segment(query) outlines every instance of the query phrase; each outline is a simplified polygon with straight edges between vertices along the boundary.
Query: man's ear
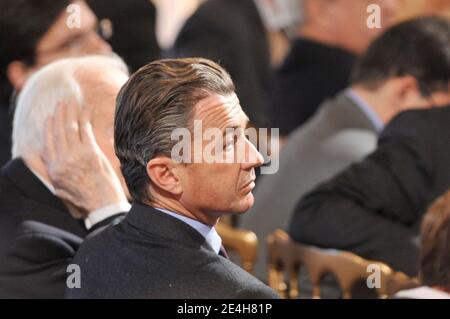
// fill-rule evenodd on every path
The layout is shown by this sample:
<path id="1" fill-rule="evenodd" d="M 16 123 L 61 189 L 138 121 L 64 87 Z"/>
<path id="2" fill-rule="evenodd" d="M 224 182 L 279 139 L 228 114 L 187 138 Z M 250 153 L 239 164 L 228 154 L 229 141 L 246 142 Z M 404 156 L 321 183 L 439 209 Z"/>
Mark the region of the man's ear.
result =
<path id="1" fill-rule="evenodd" d="M 396 88 L 396 90 L 401 98 L 408 98 L 406 97 L 412 94 L 416 95 L 419 94 L 420 96 L 420 92 L 417 80 L 412 76 L 403 76 L 395 79 L 394 80 Z"/>
<path id="2" fill-rule="evenodd" d="M 417 81 L 413 76 L 408 75 L 406 76 L 399 77 L 393 80 L 394 82 L 396 97 L 398 102 L 397 103 L 400 108 L 404 110 L 407 109 L 420 107 L 421 108 L 427 107 L 430 103 L 426 97 L 424 97 L 420 91 L 419 83 Z"/>
<path id="3" fill-rule="evenodd" d="M 182 193 L 182 187 L 180 179 L 174 162 L 169 157 L 161 156 L 157 156 L 148 162 L 146 167 L 147 171 L 147 174 L 151 180 L 153 186 L 161 189 L 174 195 L 178 195 Z"/>
<path id="4" fill-rule="evenodd" d="M 7 73 L 8 79 L 13 87 L 17 90 L 21 90 L 23 87 L 30 74 L 30 67 L 29 67 L 24 63 L 20 61 L 12 61 L 7 67 Z"/>

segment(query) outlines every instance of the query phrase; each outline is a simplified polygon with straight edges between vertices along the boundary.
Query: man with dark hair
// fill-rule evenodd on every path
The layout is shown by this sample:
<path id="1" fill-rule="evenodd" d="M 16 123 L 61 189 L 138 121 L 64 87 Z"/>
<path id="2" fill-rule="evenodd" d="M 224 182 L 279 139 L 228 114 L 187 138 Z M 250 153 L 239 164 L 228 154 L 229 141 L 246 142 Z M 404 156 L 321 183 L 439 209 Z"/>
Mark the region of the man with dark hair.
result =
<path id="1" fill-rule="evenodd" d="M 13 96 L 21 90 L 29 76 L 43 66 L 55 60 L 69 56 L 111 52 L 110 46 L 97 34 L 98 27 L 96 18 L 84 1 L 66 0 L 59 1 L 45 0 L 38 1 L 32 0 L 2 0 L 0 16 L 0 133 L 0 166 L 11 158 L 11 122 L 14 105 Z M 80 25 L 75 24 L 79 21 Z M 73 7 L 69 7 L 72 3 Z"/>
<path id="2" fill-rule="evenodd" d="M 382 28 L 369 28 L 367 24 L 367 9 L 374 1 L 368 0 L 349 1 L 345 0 L 303 0 L 303 12 L 304 18 L 291 45 L 291 50 L 283 64 L 274 75 L 273 83 L 273 91 L 270 108 L 271 125 L 280 129 L 280 135 L 286 137 L 298 127 L 304 124 L 316 111 L 321 103 L 328 99 L 333 97 L 349 85 L 351 71 L 357 56 L 361 55 L 372 41 L 382 30 L 390 25 L 398 8 L 398 0 L 380 0 L 375 2 L 381 9 Z"/>
<path id="3" fill-rule="evenodd" d="M 305 244 L 351 251 L 366 258 L 385 262 L 396 270 L 402 271 L 412 276 L 417 275 L 418 267 L 419 246 L 417 240 L 419 225 L 427 206 L 450 187 L 450 153 L 448 148 L 450 140 L 450 106 L 425 110 L 414 110 L 403 112 L 390 122 L 381 135 L 377 150 L 361 162 L 350 167 L 332 179 L 322 184 L 302 199 L 296 208 L 289 227 L 289 233 L 294 240 Z"/>
<path id="4" fill-rule="evenodd" d="M 280 168 L 277 174 L 262 176 L 255 191 L 255 205 L 242 219 L 242 227 L 253 230 L 261 239 L 278 228 L 285 228 L 299 199 L 323 181 L 328 179 L 375 150 L 378 135 L 387 123 L 399 112 L 414 108 L 428 108 L 437 104 L 446 104 L 450 102 L 450 93 L 448 89 L 450 81 L 450 22 L 444 19 L 431 17 L 408 21 L 390 28 L 375 41 L 358 61 L 354 71 L 352 86 L 333 99 L 323 104 L 315 116 L 304 126 L 296 130 L 288 140 L 280 154 Z M 265 251 L 261 246 L 259 253 L 260 259 L 257 264 L 256 273 L 260 278 L 266 278 Z M 422 43 L 428 43 L 425 48 Z"/>
<path id="5" fill-rule="evenodd" d="M 117 99 L 115 126 L 115 144 L 124 177 L 134 201 L 132 208 L 127 217 L 118 225 L 107 230 L 86 242 L 78 253 L 74 261 L 81 269 L 81 288 L 66 290 L 69 298 L 276 298 L 275 292 L 228 260 L 219 236 L 214 227 L 221 216 L 232 213 L 242 214 L 253 205 L 254 169 L 262 164 L 263 158 L 243 133 L 249 120 L 241 108 L 230 77 L 220 66 L 206 59 L 158 60 L 147 65 L 134 74 L 122 89 Z M 200 160 L 192 160 L 199 148 L 210 145 L 202 138 L 214 130 L 219 133 L 211 142 L 216 146 L 214 156 L 231 156 L 231 162 L 210 161 L 201 156 Z M 194 146 L 183 149 L 183 161 L 175 160 L 173 151 L 178 143 L 173 135 L 179 130 L 189 133 L 188 142 Z M 225 133 L 231 129 L 235 134 Z"/>

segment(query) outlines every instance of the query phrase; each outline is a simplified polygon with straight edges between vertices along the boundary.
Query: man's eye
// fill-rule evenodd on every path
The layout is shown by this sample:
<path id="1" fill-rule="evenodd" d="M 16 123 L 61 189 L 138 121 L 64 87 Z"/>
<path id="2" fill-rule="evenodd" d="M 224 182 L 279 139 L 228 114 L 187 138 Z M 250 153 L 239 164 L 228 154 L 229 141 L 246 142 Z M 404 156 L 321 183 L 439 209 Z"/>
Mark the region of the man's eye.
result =
<path id="1" fill-rule="evenodd" d="M 234 140 L 228 140 L 225 145 L 224 148 L 226 150 L 231 150 L 234 146 Z"/>
<path id="2" fill-rule="evenodd" d="M 224 149 L 228 151 L 229 150 L 233 149 L 235 144 L 236 144 L 238 136 L 237 138 L 237 136 L 233 136 L 233 138 L 231 138 L 227 139 L 227 141 L 224 147 Z"/>

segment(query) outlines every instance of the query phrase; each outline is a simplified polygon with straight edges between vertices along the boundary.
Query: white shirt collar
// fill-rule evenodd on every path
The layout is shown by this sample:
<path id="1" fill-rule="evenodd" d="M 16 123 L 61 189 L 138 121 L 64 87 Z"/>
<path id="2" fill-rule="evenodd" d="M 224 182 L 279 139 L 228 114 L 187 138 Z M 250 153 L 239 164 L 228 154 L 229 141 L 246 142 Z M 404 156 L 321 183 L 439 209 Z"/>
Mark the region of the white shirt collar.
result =
<path id="1" fill-rule="evenodd" d="M 193 228 L 203 236 L 207 242 L 216 253 L 219 254 L 220 249 L 222 245 L 222 240 L 214 227 L 202 223 L 198 221 L 176 213 L 160 208 L 154 208 L 160 211 L 166 213 L 175 218 L 187 224 Z"/>

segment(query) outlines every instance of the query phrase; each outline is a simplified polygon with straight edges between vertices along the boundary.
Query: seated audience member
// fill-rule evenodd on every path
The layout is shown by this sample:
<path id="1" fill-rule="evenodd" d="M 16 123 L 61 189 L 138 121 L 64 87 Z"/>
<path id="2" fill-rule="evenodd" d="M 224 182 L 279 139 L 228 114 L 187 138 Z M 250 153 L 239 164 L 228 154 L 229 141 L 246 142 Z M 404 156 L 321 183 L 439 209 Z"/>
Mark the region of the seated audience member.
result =
<path id="1" fill-rule="evenodd" d="M 298 37 L 292 42 L 290 52 L 282 65 L 274 75 L 273 84 L 273 92 L 270 107 L 270 116 L 272 127 L 280 129 L 280 135 L 286 136 L 303 124 L 315 113 L 321 103 L 337 94 L 349 85 L 350 75 L 356 56 L 362 54 L 381 29 L 367 27 L 367 7 L 374 1 L 364 0 L 357 1 L 339 0 L 303 0 L 303 9 L 304 19 L 298 31 Z M 382 7 L 382 27 L 388 27 L 397 9 L 397 0 L 382 0 L 376 2 Z"/>
<path id="2" fill-rule="evenodd" d="M 450 190 L 445 195 L 441 196 L 430 208 L 424 217 L 421 230 L 421 240 L 422 244 L 420 258 L 420 281 L 424 286 L 399 292 L 396 296 L 398 298 L 421 299 L 450 299 Z"/>
<path id="3" fill-rule="evenodd" d="M 302 199 L 296 208 L 289 227 L 289 234 L 296 241 L 310 245 L 350 251 L 369 259 L 383 261 L 398 271 L 402 271 L 411 276 L 417 275 L 419 250 L 418 240 L 420 221 L 427 206 L 450 187 L 450 154 L 448 146 L 450 139 L 450 106 L 421 110 L 404 111 L 390 122 L 380 137 L 377 150 L 359 163 L 352 166 L 330 180 L 322 184 Z M 440 105 L 445 101 L 450 102 L 449 93 L 434 97 L 435 105 Z M 450 78 L 450 69 L 440 68 L 442 75 L 446 79 Z M 445 88 L 450 91 L 449 85 L 436 84 Z"/>
<path id="4" fill-rule="evenodd" d="M 81 243 L 91 233 L 98 232 L 110 222 L 115 222 L 130 208 L 124 191 L 126 187 L 120 172 L 119 162 L 114 153 L 113 136 L 114 106 L 117 93 L 128 78 L 126 66 L 120 59 L 106 56 L 62 59 L 43 68 L 30 78 L 19 96 L 13 124 L 13 159 L 2 168 L 0 176 L 0 298 L 63 298 L 66 284 L 66 270 Z M 73 101 L 67 104 L 57 105 L 59 101 Z"/>
<path id="5" fill-rule="evenodd" d="M 155 28 L 156 18 L 156 10 L 155 6 L 151 1 L 141 0 L 114 1 L 106 0 L 88 0 L 87 2 L 102 23 L 111 23 L 110 27 L 112 34 L 108 41 L 116 53 L 121 56 L 133 71 L 150 62 L 159 58 L 161 53 L 157 40 Z"/>
<path id="6" fill-rule="evenodd" d="M 204 57 L 221 64 L 230 74 L 236 86 L 237 93 L 240 98 L 243 109 L 248 115 L 255 126 L 260 127 L 268 127 L 268 100 L 269 96 L 271 67 L 270 50 L 263 17 L 260 13 L 256 2 L 263 2 L 259 0 L 206 0 L 185 23 L 176 40 L 171 53 L 175 57 Z"/>
<path id="7" fill-rule="evenodd" d="M 261 176 L 254 194 L 255 204 L 246 215 L 242 217 L 241 227 L 252 230 L 262 239 L 277 228 L 286 228 L 290 217 L 299 199 L 323 181 L 328 179 L 375 150 L 377 137 L 381 130 L 397 113 L 412 108 L 427 108 L 433 105 L 434 97 L 445 92 L 450 82 L 450 78 L 445 70 L 450 69 L 450 22 L 441 18 L 430 17 L 413 20 L 400 24 L 389 29 L 374 42 L 356 64 L 353 74 L 352 86 L 333 99 L 323 104 L 315 116 L 306 124 L 293 133 L 281 151 L 280 156 L 280 166 L 277 174 Z M 259 278 L 267 278 L 265 256 L 265 248 L 260 246 L 256 271 Z M 424 48 L 423 43 L 429 43 Z"/>
<path id="8" fill-rule="evenodd" d="M 21 90 L 29 76 L 45 65 L 60 58 L 90 54 L 101 54 L 111 52 L 111 47 L 99 36 L 97 19 L 84 1 L 70 0 L 55 1 L 51 0 L 2 0 L 0 14 L 0 149 L 0 167 L 11 158 L 11 141 L 12 119 L 14 108 L 14 96 Z M 80 27 L 71 27 L 65 22 L 72 21 L 70 18 L 74 11 L 67 8 L 72 4 L 78 5 L 80 17 Z"/>
<path id="9" fill-rule="evenodd" d="M 115 124 L 115 139 L 116 153 L 121 163 L 121 168 L 134 202 L 126 218 L 119 224 L 106 230 L 83 244 L 74 261 L 82 270 L 81 289 L 67 289 L 68 298 L 275 298 L 277 294 L 258 280 L 231 262 L 221 244 L 221 240 L 214 227 L 222 215 L 244 213 L 253 205 L 254 169 L 262 164 L 263 158 L 243 133 L 249 119 L 242 110 L 230 76 L 219 66 L 211 61 L 203 59 L 157 60 L 138 70 L 122 88 L 117 100 Z M 204 139 L 202 135 L 217 129 L 219 137 L 233 127 L 235 134 L 226 136 L 224 142 L 214 138 L 211 142 L 216 145 L 215 156 L 231 156 L 232 161 L 224 163 L 202 157 L 194 161 L 190 160 L 199 150 L 198 146 L 209 147 L 208 138 Z M 173 139 L 173 133 L 180 128 L 195 134 L 186 140 L 194 145 L 193 152 L 189 146 L 182 150 L 184 161 L 173 157 L 173 152 L 179 142 Z"/>

